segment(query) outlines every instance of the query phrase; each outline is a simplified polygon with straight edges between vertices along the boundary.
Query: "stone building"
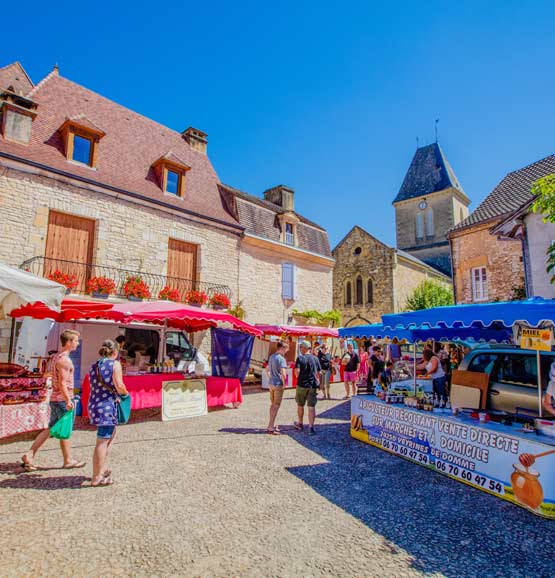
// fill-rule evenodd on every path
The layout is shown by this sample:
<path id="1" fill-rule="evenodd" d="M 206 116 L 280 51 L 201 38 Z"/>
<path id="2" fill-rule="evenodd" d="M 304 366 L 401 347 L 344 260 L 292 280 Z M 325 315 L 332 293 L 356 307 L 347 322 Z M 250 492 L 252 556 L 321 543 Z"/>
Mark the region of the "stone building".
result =
<path id="1" fill-rule="evenodd" d="M 430 279 L 450 287 L 451 279 L 434 268 L 402 250 L 389 247 L 360 227 L 355 225 L 333 250 L 332 254 L 336 261 L 333 279 L 333 307 L 341 312 L 343 326 L 348 326 L 380 322 L 383 314 L 403 311 L 408 297 L 423 280 Z"/>
<path id="2" fill-rule="evenodd" d="M 398 193 L 393 202 L 395 208 L 397 248 L 408 253 L 430 265 L 447 275 L 451 276 L 450 249 L 446 234 L 448 230 L 462 221 L 468 216 L 468 207 L 470 202 L 438 143 L 434 143 L 417 149 Z"/>
<path id="3" fill-rule="evenodd" d="M 549 174 L 555 173 L 555 157 L 553 155 L 506 175 L 494 189 L 470 215 L 448 232 L 452 252 L 454 292 L 456 303 L 464 303 L 509 300 L 526 296 L 539 295 L 550 297 L 554 295 L 545 274 L 545 253 L 548 243 L 553 240 L 552 226 L 542 226 L 540 217 L 536 214 L 526 217 L 532 200 L 531 187 L 534 181 Z M 527 224 L 528 240 L 523 249 L 522 226 L 518 224 L 523 218 Z M 529 275 L 525 275 L 525 262 Z"/>
<path id="4" fill-rule="evenodd" d="M 225 293 L 235 303 L 242 300 L 249 322 L 282 323 L 292 308 L 332 307 L 332 261 L 326 232 L 294 211 L 293 192 L 282 186 L 266 193 L 266 202 L 228 187 L 223 187 L 207 155 L 207 134 L 191 127 L 179 133 L 107 99 L 61 76 L 56 68 L 35 86 L 18 62 L 0 69 L 0 262 L 23 267 L 45 277 L 57 271 L 75 277 L 74 293 L 85 293 L 87 282 L 93 276 L 107 276 L 115 281 L 119 298 L 128 275 L 139 275 L 148 285 L 154 299 L 165 285 L 178 289 L 183 300 L 189 290 L 200 290 L 208 294 Z M 10 328 L 5 323 L 0 330 L 0 355 L 5 359 Z M 256 229 L 263 214 L 265 229 Z"/>

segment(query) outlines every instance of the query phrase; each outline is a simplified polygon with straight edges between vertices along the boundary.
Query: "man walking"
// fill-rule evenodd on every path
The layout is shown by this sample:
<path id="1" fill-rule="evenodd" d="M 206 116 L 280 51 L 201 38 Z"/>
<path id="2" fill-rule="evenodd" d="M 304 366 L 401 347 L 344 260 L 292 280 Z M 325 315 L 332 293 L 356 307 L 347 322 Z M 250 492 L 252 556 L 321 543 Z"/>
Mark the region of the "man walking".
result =
<path id="1" fill-rule="evenodd" d="M 343 355 L 342 361 L 346 361 L 344 375 L 344 381 L 346 396 L 342 399 L 349 399 L 351 389 L 352 391 L 352 395 L 356 395 L 356 383 L 357 377 L 360 367 L 360 360 L 358 355 L 354 350 L 352 343 L 348 343 L 347 348 L 347 353 Z"/>
<path id="2" fill-rule="evenodd" d="M 278 426 L 275 426 L 275 420 L 282 401 L 284 388 L 286 381 L 286 373 L 287 363 L 284 356 L 288 350 L 288 345 L 282 342 L 278 342 L 276 352 L 270 356 L 268 363 L 269 380 L 270 402 L 269 422 L 267 430 L 267 434 L 278 435 L 281 433 Z"/>
<path id="3" fill-rule="evenodd" d="M 314 424 L 315 418 L 315 408 L 317 401 L 317 393 L 319 388 L 321 367 L 317 357 L 310 353 L 310 343 L 303 341 L 299 344 L 300 354 L 297 358 L 295 366 L 295 373 L 298 379 L 295 399 L 297 404 L 298 421 L 294 422 L 295 429 L 303 431 L 304 405 L 308 406 L 309 435 L 315 434 Z"/>
<path id="4" fill-rule="evenodd" d="M 323 399 L 327 399 L 331 400 L 330 389 L 331 358 L 331 356 L 328 352 L 327 345 L 323 344 L 320 349 L 317 356 L 320 363 L 321 368 L 320 377 L 320 387 L 322 391 L 323 395 Z"/>
<path id="5" fill-rule="evenodd" d="M 61 351 L 53 356 L 51 364 L 52 378 L 52 392 L 50 400 L 50 417 L 49 428 L 44 430 L 39 433 L 29 451 L 22 456 L 22 462 L 25 469 L 29 471 L 38 469 L 34 464 L 34 460 L 38 451 L 50 436 L 50 429 L 68 411 L 74 408 L 73 396 L 74 382 L 74 367 L 69 355 L 78 348 L 80 335 L 77 331 L 67 329 L 60 334 Z M 67 469 L 84 467 L 87 463 L 72 459 L 70 439 L 60 440 L 60 445 L 63 457 L 63 468 Z"/>

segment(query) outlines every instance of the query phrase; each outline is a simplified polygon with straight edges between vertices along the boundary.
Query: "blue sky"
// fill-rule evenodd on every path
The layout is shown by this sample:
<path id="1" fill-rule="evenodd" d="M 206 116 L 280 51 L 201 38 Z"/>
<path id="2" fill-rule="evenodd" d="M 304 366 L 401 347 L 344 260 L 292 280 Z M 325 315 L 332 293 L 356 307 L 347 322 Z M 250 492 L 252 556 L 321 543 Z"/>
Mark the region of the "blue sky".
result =
<path id="1" fill-rule="evenodd" d="M 40 80 L 58 62 L 61 74 L 180 132 L 191 125 L 209 133 L 209 155 L 222 181 L 256 195 L 281 182 L 295 188 L 297 210 L 328 229 L 333 247 L 356 223 L 390 245 L 396 243 L 392 203 L 416 148 L 416 136 L 421 145 L 434 141 L 434 119 L 439 118 L 439 141 L 474 207 L 505 174 L 553 153 L 555 141 L 554 3 L 537 1 L 444 2 L 298 1 L 258 2 L 140 2 L 56 3 L 30 2 L 17 26 L 3 26 L 2 65 L 19 59 L 34 81 Z"/>

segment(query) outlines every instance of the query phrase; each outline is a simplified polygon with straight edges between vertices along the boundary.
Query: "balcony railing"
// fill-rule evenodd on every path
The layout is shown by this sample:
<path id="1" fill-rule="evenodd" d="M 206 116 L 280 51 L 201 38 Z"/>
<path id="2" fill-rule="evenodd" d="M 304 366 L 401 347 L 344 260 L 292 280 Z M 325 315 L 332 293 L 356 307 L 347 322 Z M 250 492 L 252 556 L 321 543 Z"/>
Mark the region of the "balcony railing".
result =
<path id="1" fill-rule="evenodd" d="M 152 299 L 156 299 L 163 288 L 167 286 L 178 291 L 180 295 L 181 301 L 185 301 L 187 292 L 192 291 L 204 292 L 210 298 L 215 294 L 224 294 L 231 299 L 231 290 L 227 285 L 202 282 L 188 279 L 164 276 L 160 274 L 129 270 L 108 266 L 75 262 L 41 257 L 34 257 L 21 264 L 20 268 L 36 275 L 48 278 L 57 272 L 74 277 L 75 287 L 71 289 L 71 293 L 82 294 L 87 294 L 87 282 L 94 277 L 103 277 L 111 279 L 115 284 L 116 290 L 111 294 L 118 297 L 126 297 L 123 288 L 129 277 L 140 277 L 149 288 Z"/>

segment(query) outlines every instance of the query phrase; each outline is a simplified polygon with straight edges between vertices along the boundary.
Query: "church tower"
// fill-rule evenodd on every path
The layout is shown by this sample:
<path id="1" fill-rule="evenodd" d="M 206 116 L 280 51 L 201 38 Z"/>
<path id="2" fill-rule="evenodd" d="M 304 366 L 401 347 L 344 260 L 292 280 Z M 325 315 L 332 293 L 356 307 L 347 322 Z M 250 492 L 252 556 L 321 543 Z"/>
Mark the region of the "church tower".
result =
<path id="1" fill-rule="evenodd" d="M 396 232 L 397 248 L 410 254 L 451 277 L 451 262 L 449 242 L 446 237 L 447 231 L 468 216 L 468 207 L 470 202 L 438 143 L 437 142 L 417 149 L 398 193 L 393 202 L 396 216 Z"/>

